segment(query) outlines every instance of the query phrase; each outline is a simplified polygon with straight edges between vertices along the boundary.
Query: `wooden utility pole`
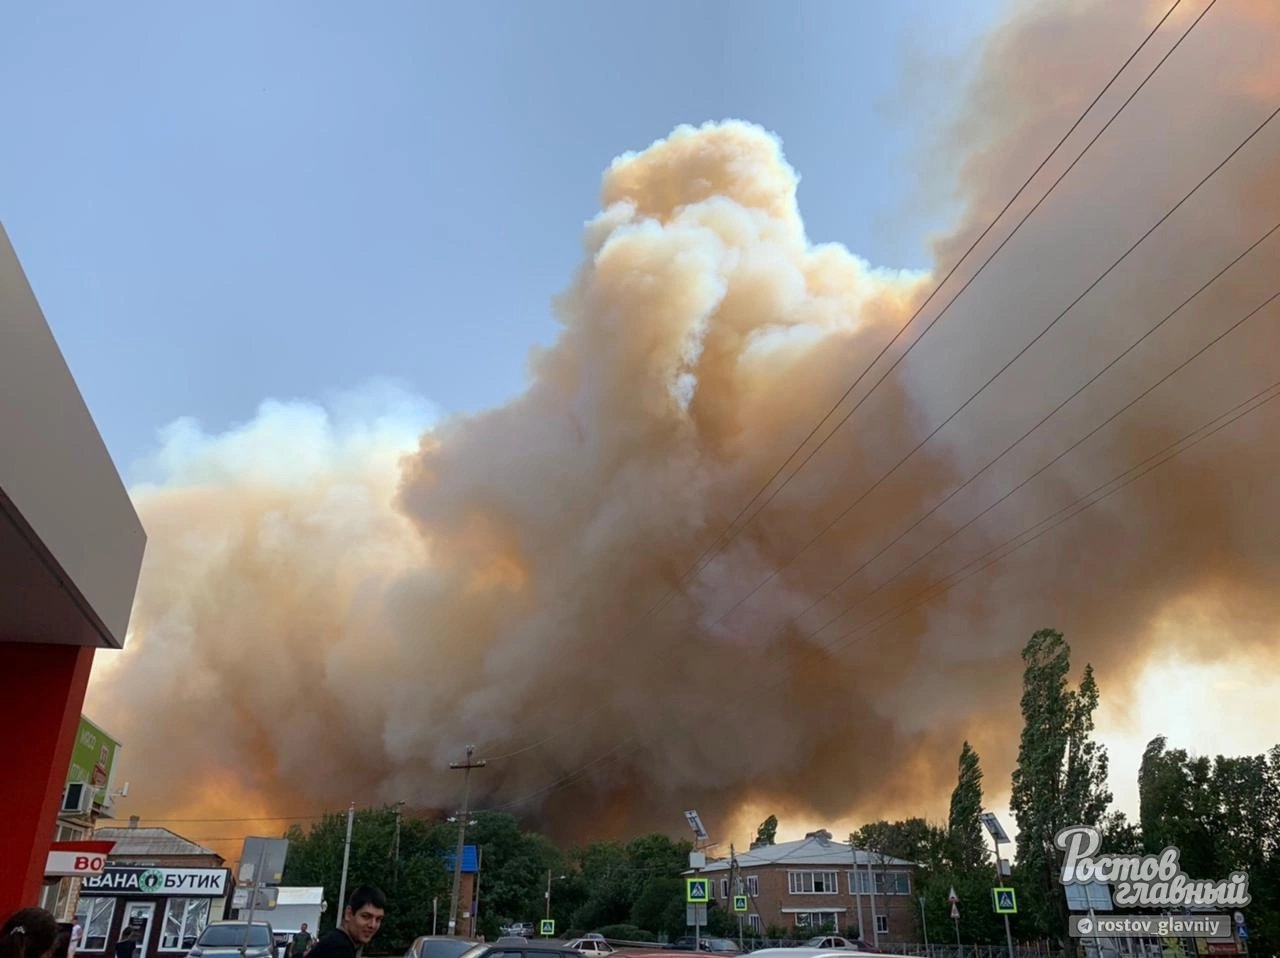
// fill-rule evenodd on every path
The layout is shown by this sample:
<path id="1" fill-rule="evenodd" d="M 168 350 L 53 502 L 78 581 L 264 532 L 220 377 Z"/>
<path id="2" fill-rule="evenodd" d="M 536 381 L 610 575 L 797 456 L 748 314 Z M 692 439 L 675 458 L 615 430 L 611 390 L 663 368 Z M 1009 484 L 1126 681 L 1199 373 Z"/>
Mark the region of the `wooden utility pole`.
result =
<path id="1" fill-rule="evenodd" d="M 466 761 L 459 763 L 451 763 L 450 768 L 464 770 L 464 783 L 462 809 L 458 819 L 458 835 L 455 859 L 451 904 L 448 922 L 448 935 L 457 935 L 457 921 L 461 887 L 462 864 L 465 841 L 465 831 L 469 816 L 469 788 L 471 769 L 482 768 L 487 764 L 482 760 L 474 760 L 474 746 L 466 746 Z"/>

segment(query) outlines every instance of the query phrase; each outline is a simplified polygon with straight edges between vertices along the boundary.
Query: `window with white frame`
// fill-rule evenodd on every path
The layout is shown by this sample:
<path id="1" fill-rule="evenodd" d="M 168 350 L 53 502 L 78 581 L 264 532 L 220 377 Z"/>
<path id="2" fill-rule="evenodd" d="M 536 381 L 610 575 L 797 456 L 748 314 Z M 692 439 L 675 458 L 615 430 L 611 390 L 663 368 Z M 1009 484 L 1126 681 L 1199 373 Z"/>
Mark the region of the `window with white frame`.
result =
<path id="1" fill-rule="evenodd" d="M 752 913 L 747 916 L 748 925 L 753 932 L 763 932 L 763 924 L 761 916 L 756 913 Z"/>
<path id="2" fill-rule="evenodd" d="M 210 899 L 196 899 L 172 898 L 167 902 L 160 949 L 168 951 L 189 951 L 208 922 L 209 917 Z"/>
<path id="3" fill-rule="evenodd" d="M 788 873 L 789 883 L 789 892 L 794 895 L 805 894 L 838 894 L 838 877 L 836 872 L 830 871 L 792 871 Z"/>
<path id="4" fill-rule="evenodd" d="M 909 895 L 911 891 L 909 874 L 904 871 L 888 871 L 875 873 L 877 894 L 894 895 Z"/>
<path id="5" fill-rule="evenodd" d="M 839 917 L 839 912 L 814 911 L 812 912 L 798 912 L 794 914 L 794 925 L 796 929 L 808 932 L 820 932 L 824 930 L 835 930 Z"/>
<path id="6" fill-rule="evenodd" d="M 900 871 L 874 872 L 874 884 L 873 886 L 872 875 L 865 871 L 860 870 L 848 873 L 849 894 L 870 895 L 874 886 L 874 893 L 878 895 L 907 895 L 911 894 L 910 876 L 908 872 Z"/>
<path id="7" fill-rule="evenodd" d="M 759 893 L 758 880 L 758 876 L 752 875 L 746 877 L 747 894 L 752 897 L 758 897 Z"/>
<path id="8" fill-rule="evenodd" d="M 728 898 L 728 888 L 729 882 L 727 878 L 722 878 L 720 881 L 720 898 Z"/>
<path id="9" fill-rule="evenodd" d="M 887 934 L 889 931 L 888 915 L 881 914 L 875 916 L 875 927 L 878 934 Z"/>
<path id="10" fill-rule="evenodd" d="M 75 922 L 82 926 L 82 941 L 78 949 L 86 951 L 105 951 L 116 904 L 116 899 L 108 897 L 80 897 L 75 910 Z"/>

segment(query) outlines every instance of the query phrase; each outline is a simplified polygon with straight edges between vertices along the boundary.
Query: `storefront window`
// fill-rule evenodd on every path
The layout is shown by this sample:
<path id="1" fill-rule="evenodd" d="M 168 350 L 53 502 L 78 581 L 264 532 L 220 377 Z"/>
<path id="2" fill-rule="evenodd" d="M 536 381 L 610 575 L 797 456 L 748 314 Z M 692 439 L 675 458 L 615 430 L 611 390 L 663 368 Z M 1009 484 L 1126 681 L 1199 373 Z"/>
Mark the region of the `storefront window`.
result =
<path id="1" fill-rule="evenodd" d="M 209 921 L 210 900 L 206 898 L 198 899 L 173 898 L 168 901 L 165 914 L 164 927 L 160 946 L 162 950 L 189 951 Z"/>
<path id="2" fill-rule="evenodd" d="M 75 912 L 75 921 L 83 927 L 83 942 L 78 946 L 81 951 L 105 951 L 115 908 L 115 899 L 104 897 L 81 897 L 78 902 Z"/>

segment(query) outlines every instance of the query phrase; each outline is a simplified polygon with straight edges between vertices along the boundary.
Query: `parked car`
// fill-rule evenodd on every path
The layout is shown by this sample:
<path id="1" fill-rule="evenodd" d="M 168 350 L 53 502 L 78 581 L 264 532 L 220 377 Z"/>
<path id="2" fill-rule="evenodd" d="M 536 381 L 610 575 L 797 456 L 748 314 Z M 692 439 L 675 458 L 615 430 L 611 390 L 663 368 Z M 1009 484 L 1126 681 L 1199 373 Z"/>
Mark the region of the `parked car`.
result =
<path id="1" fill-rule="evenodd" d="M 480 943 L 473 939 L 450 936 L 419 936 L 412 944 L 403 958 L 457 958 Z"/>
<path id="2" fill-rule="evenodd" d="M 582 958 L 581 953 L 573 949 L 567 948 L 563 942 L 551 940 L 538 940 L 534 942 L 508 942 L 501 939 L 493 943 L 480 943 L 464 953 L 465 958 L 527 958 Z"/>
<path id="3" fill-rule="evenodd" d="M 709 952 L 722 955 L 736 955 L 740 953 L 738 945 L 730 939 L 704 936 L 696 940 L 694 936 L 685 936 L 676 940 L 671 947 L 675 950 L 690 951 L 695 950 L 695 942 L 699 945 L 701 952 Z"/>
<path id="4" fill-rule="evenodd" d="M 206 926 L 189 953 L 189 958 L 231 958 L 239 955 L 248 935 L 248 945 L 244 958 L 275 958 L 275 945 L 273 929 L 269 923 L 254 921 L 251 928 L 246 921 L 215 921 Z"/>
<path id="5" fill-rule="evenodd" d="M 572 948 L 589 958 L 595 958 L 595 956 L 608 955 L 614 953 L 615 949 L 602 938 L 583 937 L 566 942 L 566 947 Z"/>
<path id="6" fill-rule="evenodd" d="M 879 950 L 872 945 L 860 939 L 849 939 L 839 936 L 830 935 L 814 937 L 805 942 L 802 947 L 824 950 L 849 950 L 867 953 L 875 953 Z"/>

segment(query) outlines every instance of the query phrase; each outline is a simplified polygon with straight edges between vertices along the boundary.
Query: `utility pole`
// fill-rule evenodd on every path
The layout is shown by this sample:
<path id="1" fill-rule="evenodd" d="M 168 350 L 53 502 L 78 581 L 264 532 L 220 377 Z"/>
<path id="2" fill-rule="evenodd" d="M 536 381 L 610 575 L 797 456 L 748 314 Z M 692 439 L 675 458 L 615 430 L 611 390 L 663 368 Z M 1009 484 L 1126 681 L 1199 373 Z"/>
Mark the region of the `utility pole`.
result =
<path id="1" fill-rule="evenodd" d="M 450 768 L 464 770 L 464 783 L 462 809 L 458 821 L 458 832 L 450 910 L 448 922 L 448 935 L 457 935 L 457 918 L 461 887 L 462 863 L 465 841 L 465 831 L 470 812 L 469 805 L 469 788 L 471 769 L 482 768 L 487 764 L 482 760 L 474 760 L 474 746 L 466 746 L 466 761 L 459 763 L 451 763 Z"/>
<path id="2" fill-rule="evenodd" d="M 342 872 L 337 912 L 336 927 L 341 927 L 345 911 L 346 891 L 351 840 L 355 807 L 355 803 L 351 802 L 348 810 Z"/>
<path id="3" fill-rule="evenodd" d="M 392 845 L 391 854 L 393 866 L 393 888 L 398 889 L 398 870 L 400 845 L 401 817 L 404 801 L 398 802 L 394 812 L 394 835 Z"/>
<path id="4" fill-rule="evenodd" d="M 736 847 L 731 843 L 730 887 L 732 896 L 737 897 L 743 893 L 742 883 L 738 873 L 738 864 L 736 858 Z M 744 915 L 739 911 L 737 915 L 739 931 L 739 951 L 743 954 L 747 953 L 744 946 Z"/>

